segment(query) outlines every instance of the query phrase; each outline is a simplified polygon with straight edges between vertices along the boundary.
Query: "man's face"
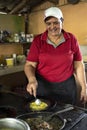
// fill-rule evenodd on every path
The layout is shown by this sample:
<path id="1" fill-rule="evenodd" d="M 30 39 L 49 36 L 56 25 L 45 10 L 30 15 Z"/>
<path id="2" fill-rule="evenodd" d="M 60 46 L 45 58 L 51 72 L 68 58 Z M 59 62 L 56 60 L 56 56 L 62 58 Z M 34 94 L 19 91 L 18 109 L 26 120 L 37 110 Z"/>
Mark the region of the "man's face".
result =
<path id="1" fill-rule="evenodd" d="M 62 28 L 62 21 L 57 19 L 58 18 L 52 17 L 49 18 L 49 19 L 45 21 L 46 26 L 46 30 L 47 29 L 49 34 L 53 36 L 60 35 Z"/>

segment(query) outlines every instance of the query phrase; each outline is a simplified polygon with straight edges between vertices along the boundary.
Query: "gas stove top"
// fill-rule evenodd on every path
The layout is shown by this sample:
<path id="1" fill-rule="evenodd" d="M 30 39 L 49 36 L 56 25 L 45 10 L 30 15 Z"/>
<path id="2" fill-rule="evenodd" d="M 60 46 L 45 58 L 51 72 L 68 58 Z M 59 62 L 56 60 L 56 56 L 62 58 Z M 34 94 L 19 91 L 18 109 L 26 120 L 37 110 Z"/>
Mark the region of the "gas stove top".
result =
<path id="1" fill-rule="evenodd" d="M 27 101 L 26 101 L 27 99 L 22 97 L 15 94 L 9 93 L 0 93 L 0 116 L 1 114 L 0 119 L 2 115 L 3 116 L 4 113 L 4 116 L 17 118 L 15 117 L 17 116 L 25 113 L 29 113 L 30 112 L 26 110 L 25 105 Z M 69 111 L 65 112 L 64 112 L 60 114 L 59 114 L 62 118 L 67 120 L 67 123 L 65 128 L 63 129 L 66 130 L 81 130 L 83 129 L 79 129 L 83 127 L 81 126 L 84 126 L 84 129 L 83 130 L 87 130 L 87 122 L 86 124 L 87 120 L 86 122 L 87 118 L 87 115 L 85 111 L 79 109 L 79 108 L 75 108 Z M 54 112 L 62 110 L 66 108 L 69 108 L 67 107 L 71 104 L 65 104 L 58 102 L 55 103 L 57 104 L 54 104 L 53 108 L 48 111 L 50 112 Z M 12 115 L 9 115 L 10 114 Z"/>
<path id="2" fill-rule="evenodd" d="M 67 124 L 66 124 L 66 127 L 64 128 L 64 130 L 73 130 L 74 127 L 77 127 L 78 124 L 81 123 L 81 120 L 83 120 L 84 118 L 87 117 L 87 114 L 80 110 L 76 110 L 75 108 L 74 110 L 71 111 L 68 111 L 68 112 L 64 113 L 61 114 L 62 118 L 63 118 L 67 120 Z M 80 129 L 76 129 L 76 130 L 80 130 Z M 81 129 L 82 130 L 82 129 Z M 84 129 L 85 130 L 85 129 Z"/>
<path id="3" fill-rule="evenodd" d="M 59 116 L 61 116 L 64 120 L 65 118 L 67 122 L 65 128 L 62 130 L 82 130 L 82 128 L 85 128 L 83 130 L 87 130 L 87 113 L 83 110 L 80 109 L 82 108 L 78 107 L 76 108 L 75 106 L 74 109 L 73 109 L 69 111 L 63 112 L 65 113 L 60 113 Z M 71 104 L 67 104 L 57 103 L 57 104 L 54 110 L 53 109 L 54 112 L 62 110 L 69 107 L 69 106 L 73 106 Z"/>

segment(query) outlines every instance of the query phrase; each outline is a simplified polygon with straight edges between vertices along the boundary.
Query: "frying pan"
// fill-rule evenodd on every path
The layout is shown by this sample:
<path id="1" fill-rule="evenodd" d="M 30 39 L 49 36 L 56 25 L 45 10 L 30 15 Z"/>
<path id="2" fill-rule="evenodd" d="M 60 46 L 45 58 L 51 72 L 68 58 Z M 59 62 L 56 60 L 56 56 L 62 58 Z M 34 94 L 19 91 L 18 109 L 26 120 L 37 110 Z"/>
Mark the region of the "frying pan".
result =
<path id="1" fill-rule="evenodd" d="M 31 113 L 22 114 L 22 115 L 17 116 L 16 118 L 18 119 L 21 119 L 27 122 L 29 125 L 30 126 L 31 130 L 34 130 L 34 128 L 32 129 L 32 124 L 31 124 L 28 122 L 29 119 L 35 119 L 36 118 L 38 119 L 39 118 L 41 120 L 41 119 L 45 119 L 45 117 L 49 116 L 50 114 L 52 114 L 52 112 L 31 112 Z M 55 124 L 55 125 L 57 128 L 54 128 L 50 130 L 54 130 L 55 129 L 55 130 L 63 130 L 64 127 L 64 128 L 67 122 L 66 119 L 63 119 L 61 116 L 57 115 L 55 117 L 56 118 L 56 122 L 55 122 L 55 120 L 52 120 L 53 124 Z M 38 121 L 33 121 L 33 125 L 35 126 L 35 125 L 38 125 L 38 123 L 36 124 L 36 122 L 38 122 Z M 61 125 L 60 128 L 58 127 L 59 124 L 58 124 L 60 121 Z M 44 127 L 43 130 L 49 130 L 49 129 L 45 129 Z M 40 129 L 35 129 L 35 130 L 40 130 Z M 56 124 L 55 123 L 56 123 Z"/>
<path id="2" fill-rule="evenodd" d="M 41 110 L 34 110 L 31 108 L 30 107 L 30 103 L 34 102 L 36 100 L 32 100 L 28 102 L 27 101 L 26 109 L 28 112 L 37 111 L 46 111 L 51 110 L 56 107 L 57 103 L 56 101 L 45 99 L 40 98 L 41 101 L 46 103 L 48 106 L 45 108 Z"/>

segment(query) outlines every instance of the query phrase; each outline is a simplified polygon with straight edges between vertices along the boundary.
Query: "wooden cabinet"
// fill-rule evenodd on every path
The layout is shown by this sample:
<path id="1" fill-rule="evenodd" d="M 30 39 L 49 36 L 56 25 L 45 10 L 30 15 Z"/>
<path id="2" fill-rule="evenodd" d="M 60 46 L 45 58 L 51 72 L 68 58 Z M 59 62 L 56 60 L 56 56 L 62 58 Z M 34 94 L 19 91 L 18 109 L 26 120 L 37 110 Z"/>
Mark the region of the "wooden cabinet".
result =
<path id="1" fill-rule="evenodd" d="M 6 90 L 4 91 L 9 90 L 7 91 L 14 89 L 16 88 L 14 87 L 17 87 L 26 86 L 27 82 L 26 75 L 25 77 L 24 71 L 22 71 L 14 73 L 1 76 L 0 77 L 0 86 L 2 86 L 2 90 Z"/>

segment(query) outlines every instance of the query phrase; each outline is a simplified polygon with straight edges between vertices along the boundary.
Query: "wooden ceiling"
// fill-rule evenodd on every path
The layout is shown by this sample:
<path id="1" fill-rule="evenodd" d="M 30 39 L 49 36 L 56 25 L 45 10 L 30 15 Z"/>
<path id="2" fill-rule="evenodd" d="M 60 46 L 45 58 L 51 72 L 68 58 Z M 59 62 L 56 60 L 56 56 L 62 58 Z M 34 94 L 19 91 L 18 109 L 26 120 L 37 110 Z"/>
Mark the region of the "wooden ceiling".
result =
<path id="1" fill-rule="evenodd" d="M 58 4 L 59 0 L 0 0 L 0 12 L 3 12 L 9 14 L 17 14 L 22 13 L 20 14 L 24 13 L 29 12 L 35 7 L 38 5 L 42 4 L 44 2 L 49 1 L 55 3 L 53 4 Z"/>
<path id="2" fill-rule="evenodd" d="M 59 4 L 59 0 L 0 0 L 0 12 L 3 12 L 9 14 L 20 14 L 28 12 L 31 12 L 33 8 L 47 1 L 54 3 L 55 5 L 58 4 Z M 80 0 L 67 0 L 67 1 L 67 2 L 71 4 L 75 4 L 79 2 L 80 1 L 82 1 Z M 87 1 L 87 0 L 82 0 L 83 1 Z M 65 2 L 66 0 L 64 0 Z"/>

